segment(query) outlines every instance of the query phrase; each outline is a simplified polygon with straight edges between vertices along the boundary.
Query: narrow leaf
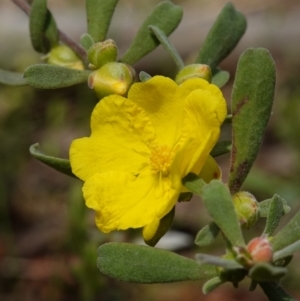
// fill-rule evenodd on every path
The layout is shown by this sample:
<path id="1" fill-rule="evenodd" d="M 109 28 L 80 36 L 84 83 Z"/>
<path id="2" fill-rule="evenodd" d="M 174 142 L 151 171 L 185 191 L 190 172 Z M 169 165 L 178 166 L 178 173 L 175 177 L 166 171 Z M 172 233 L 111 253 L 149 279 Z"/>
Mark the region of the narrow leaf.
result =
<path id="1" fill-rule="evenodd" d="M 274 62 L 269 52 L 266 49 L 259 48 L 255 49 L 249 49 L 244 52 L 239 59 L 232 96 L 232 142 L 231 165 L 229 179 L 229 186 L 232 194 L 236 193 L 240 188 L 248 174 L 258 153 L 268 121 L 270 117 L 274 95 L 275 83 L 275 67 Z"/>
<path id="2" fill-rule="evenodd" d="M 94 41 L 92 37 L 88 34 L 83 34 L 80 38 L 80 43 L 85 50 L 87 51 L 94 45 Z"/>
<path id="3" fill-rule="evenodd" d="M 215 277 L 211 279 L 210 279 L 206 282 L 204 284 L 202 288 L 202 290 L 203 294 L 207 294 L 214 290 L 215 289 L 223 283 L 225 283 L 219 278 L 221 277 Z"/>
<path id="4" fill-rule="evenodd" d="M 87 18 L 88 32 L 95 42 L 97 42 L 105 40 L 108 29 L 114 12 L 116 6 L 119 0 L 86 0 L 86 8 Z"/>
<path id="5" fill-rule="evenodd" d="M 121 62 L 131 65 L 135 63 L 147 54 L 153 50 L 160 44 L 156 37 L 149 31 L 149 24 L 158 27 L 168 37 L 176 28 L 182 19 L 183 11 L 181 7 L 173 4 L 169 1 L 164 1 L 157 5 L 152 13 L 144 22 L 137 33 L 134 39 L 129 48 L 126 52 L 121 59 Z"/>
<path id="6" fill-rule="evenodd" d="M 164 32 L 161 30 L 156 26 L 154 26 L 150 25 L 149 28 L 151 30 L 162 45 L 174 61 L 176 65 L 179 70 L 183 68 L 184 67 L 184 63 L 181 57 L 175 47 L 170 42 Z"/>
<path id="7" fill-rule="evenodd" d="M 233 246 L 245 246 L 245 243 L 242 234 L 237 215 L 234 208 L 232 199 L 229 191 L 225 185 L 221 181 L 217 180 L 212 180 L 211 182 L 203 187 L 201 195 L 205 206 L 208 212 L 223 233 Z"/>
<path id="8" fill-rule="evenodd" d="M 151 77 L 152 76 L 147 73 L 143 71 L 142 70 L 139 74 L 139 78 L 141 82 L 144 82 L 150 79 Z"/>
<path id="9" fill-rule="evenodd" d="M 250 278 L 258 282 L 263 282 L 276 281 L 280 279 L 286 275 L 287 271 L 287 269 L 283 267 L 277 267 L 265 262 L 261 262 L 256 264 L 250 269 L 248 274 Z"/>
<path id="10" fill-rule="evenodd" d="M 65 159 L 58 158 L 46 155 L 42 152 L 38 143 L 34 144 L 35 145 L 30 146 L 29 150 L 32 156 L 33 156 L 40 161 L 49 166 L 60 172 L 73 177 L 77 178 L 72 172 L 69 160 Z"/>
<path id="11" fill-rule="evenodd" d="M 189 190 L 191 192 L 199 196 L 201 196 L 202 190 L 206 183 L 198 176 L 192 173 L 190 173 L 182 179 L 182 181 L 183 185 L 187 187 Z"/>
<path id="12" fill-rule="evenodd" d="M 201 48 L 198 56 L 195 63 L 199 63 L 206 64 L 210 66 L 213 71 L 218 65 L 235 47 L 244 33 L 246 28 L 246 19 L 241 13 L 237 11 L 231 3 L 227 3 L 222 10 L 208 34 Z"/>
<path id="13" fill-rule="evenodd" d="M 299 251 L 300 251 L 300 240 L 299 240 L 295 242 L 282 249 L 278 251 L 273 254 L 273 260 L 274 262 L 283 258 L 289 257 L 290 256 Z"/>
<path id="14" fill-rule="evenodd" d="M 97 265 L 101 272 L 113 278 L 128 282 L 141 283 L 161 283 L 181 281 L 206 279 L 212 277 L 217 276 L 217 271 L 214 266 L 206 265 L 200 265 L 195 261 L 181 256 L 171 252 L 150 247 L 136 245 L 124 243 L 108 243 L 99 247 Z"/>
<path id="15" fill-rule="evenodd" d="M 300 240 L 300 210 L 279 232 L 273 237 L 271 241 L 270 240 L 274 252 L 277 251 L 281 250 L 296 242 Z"/>
<path id="16" fill-rule="evenodd" d="M 298 301 L 295 299 L 286 292 L 278 283 L 274 282 L 261 282 L 259 284 L 266 295 L 270 301 Z"/>
<path id="17" fill-rule="evenodd" d="M 269 212 L 269 209 L 273 199 L 276 197 L 281 199 L 281 201 L 283 204 L 283 214 L 286 214 L 290 212 L 290 208 L 287 204 L 286 200 L 285 200 L 278 195 L 276 193 L 271 199 L 267 199 L 263 201 L 259 202 L 259 216 L 262 217 L 267 217 Z"/>
<path id="18" fill-rule="evenodd" d="M 231 141 L 219 141 L 214 147 L 210 153 L 211 156 L 213 157 L 217 157 L 225 154 L 230 152 L 231 150 Z"/>
<path id="19" fill-rule="evenodd" d="M 155 246 L 158 242 L 166 233 L 170 228 L 173 222 L 174 217 L 175 213 L 175 205 L 172 210 L 160 220 L 160 223 L 158 228 L 155 234 L 151 239 L 152 240 L 145 240 L 145 243 L 149 245 L 150 246 Z"/>
<path id="20" fill-rule="evenodd" d="M 201 263 L 204 263 L 217 266 L 222 267 L 227 270 L 243 269 L 243 266 L 238 263 L 234 260 L 227 259 L 210 255 L 198 253 L 198 254 L 195 255 L 196 260 Z"/>
<path id="21" fill-rule="evenodd" d="M 283 203 L 281 199 L 278 195 L 274 195 L 269 208 L 269 212 L 267 218 L 266 225 L 263 234 L 269 236 L 271 236 L 279 224 L 280 221 L 283 214 L 284 214 L 283 209 Z"/>
<path id="22" fill-rule="evenodd" d="M 212 83 L 220 88 L 221 88 L 229 81 L 230 77 L 230 73 L 227 71 L 219 70 L 212 78 Z"/>
<path id="23" fill-rule="evenodd" d="M 219 227 L 213 222 L 212 222 L 208 225 L 207 225 L 200 230 L 197 235 L 195 239 L 195 244 L 201 247 L 210 245 L 215 239 L 219 233 L 220 231 Z"/>
<path id="24" fill-rule="evenodd" d="M 46 89 L 54 89 L 72 86 L 80 83 L 87 82 L 90 71 L 85 71 L 72 69 L 59 66 L 42 64 L 38 64 L 36 65 L 32 65 L 25 70 L 24 75 L 25 80 L 31 85 L 37 88 Z"/>
<path id="25" fill-rule="evenodd" d="M 27 85 L 27 83 L 23 77 L 23 74 L 15 72 L 8 71 L 0 69 L 0 83 L 13 86 L 18 86 Z"/>
<path id="26" fill-rule="evenodd" d="M 47 0 L 34 0 L 31 5 L 30 18 L 30 32 L 31 42 L 34 49 L 38 52 L 42 53 L 46 53 L 52 48 L 50 47 L 58 44 L 59 36 L 55 21 L 53 17 L 47 8 Z"/>

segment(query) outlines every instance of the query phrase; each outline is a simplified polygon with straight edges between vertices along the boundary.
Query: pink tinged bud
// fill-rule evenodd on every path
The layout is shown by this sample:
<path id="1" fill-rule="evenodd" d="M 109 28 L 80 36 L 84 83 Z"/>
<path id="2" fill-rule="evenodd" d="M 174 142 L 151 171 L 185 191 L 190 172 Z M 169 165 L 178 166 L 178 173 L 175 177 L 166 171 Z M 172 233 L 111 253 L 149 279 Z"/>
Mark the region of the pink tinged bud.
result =
<path id="1" fill-rule="evenodd" d="M 273 253 L 272 247 L 269 241 L 266 237 L 258 237 L 253 239 L 248 243 L 247 248 L 248 251 L 251 256 L 254 263 L 263 262 L 270 262 L 272 261 Z"/>
<path id="2" fill-rule="evenodd" d="M 209 66 L 208 65 L 200 64 L 192 64 L 182 68 L 176 76 L 175 80 L 177 84 L 182 84 L 185 80 L 193 78 L 201 78 L 209 82 L 210 84 L 212 77 L 211 70 Z"/>

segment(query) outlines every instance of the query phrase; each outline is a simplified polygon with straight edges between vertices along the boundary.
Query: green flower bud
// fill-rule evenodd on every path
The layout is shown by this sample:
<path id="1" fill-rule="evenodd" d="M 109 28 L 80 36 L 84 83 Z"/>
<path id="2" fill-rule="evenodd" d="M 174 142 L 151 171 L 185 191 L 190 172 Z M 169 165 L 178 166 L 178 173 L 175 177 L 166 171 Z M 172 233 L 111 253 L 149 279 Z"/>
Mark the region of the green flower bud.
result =
<path id="1" fill-rule="evenodd" d="M 210 67 L 208 65 L 200 64 L 191 64 L 193 65 L 189 65 L 180 70 L 175 79 L 176 83 L 179 84 L 183 83 L 185 80 L 193 78 L 200 78 L 204 79 L 210 83 L 212 78 L 212 75 Z"/>
<path id="2" fill-rule="evenodd" d="M 272 247 L 269 241 L 266 237 L 258 237 L 253 239 L 248 243 L 247 248 L 248 251 L 251 256 L 254 263 L 263 262 L 270 262 L 272 261 L 273 253 Z"/>
<path id="3" fill-rule="evenodd" d="M 112 62 L 106 64 L 99 69 L 91 73 L 88 80 L 88 84 L 91 89 L 94 89 L 98 97 L 101 98 L 108 95 L 115 94 L 123 96 L 126 95 L 131 85 L 133 84 L 135 76 L 135 72 L 133 68 L 128 65 L 121 63 L 116 62 Z"/>
<path id="4" fill-rule="evenodd" d="M 80 59 L 72 49 L 65 45 L 58 45 L 51 49 L 51 50 L 45 57 L 48 64 L 50 64 L 69 68 L 73 69 L 82 70 L 84 69 L 84 65 Z"/>
<path id="5" fill-rule="evenodd" d="M 240 223 L 242 227 L 249 228 L 255 224 L 257 222 L 259 209 L 258 203 L 253 195 L 247 192 L 242 191 L 233 195 L 233 201 L 235 209 L 236 212 Z"/>
<path id="6" fill-rule="evenodd" d="M 107 63 L 111 62 L 115 62 L 117 59 L 117 54 L 118 50 L 116 45 L 114 41 L 112 39 L 108 39 L 108 40 L 101 42 L 95 43 L 88 51 L 88 58 L 90 63 L 89 67 L 92 69 L 98 69 L 100 68 Z"/>

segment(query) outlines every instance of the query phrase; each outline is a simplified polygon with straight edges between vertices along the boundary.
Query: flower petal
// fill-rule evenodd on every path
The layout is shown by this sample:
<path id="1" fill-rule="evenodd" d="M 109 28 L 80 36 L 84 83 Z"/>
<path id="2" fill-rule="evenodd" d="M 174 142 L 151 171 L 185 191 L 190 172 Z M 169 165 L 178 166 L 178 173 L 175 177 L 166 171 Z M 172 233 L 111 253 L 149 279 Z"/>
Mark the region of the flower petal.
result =
<path id="1" fill-rule="evenodd" d="M 115 230 L 124 230 L 130 228 L 136 228 L 143 227 L 149 224 L 154 224 L 170 211 L 176 203 L 179 194 L 180 186 L 180 177 L 176 185 L 171 185 L 170 179 L 151 174 L 141 174 L 137 176 L 124 172 L 113 172 L 98 173 L 89 178 L 85 183 L 83 188 L 83 192 L 87 207 L 94 209 L 97 212 L 96 217 L 96 224 L 101 231 L 106 233 Z"/>
<path id="2" fill-rule="evenodd" d="M 156 133 L 158 142 L 159 144 L 173 146 L 180 136 L 183 122 L 184 106 L 184 100 L 179 95 L 179 88 L 177 84 L 169 78 L 161 76 L 156 76 L 145 82 L 141 83 L 135 83 L 131 88 L 128 94 L 128 98 L 146 111 L 148 116 L 152 123 Z"/>
<path id="3" fill-rule="evenodd" d="M 208 156 L 208 157 L 203 166 L 200 172 L 199 177 L 201 178 L 207 183 L 214 179 L 220 179 L 221 177 L 221 170 L 219 166 L 215 160 L 212 156 Z M 196 165 L 195 168 L 196 169 L 197 169 Z"/>
<path id="4" fill-rule="evenodd" d="M 85 180 L 94 174 L 99 172 L 116 171 L 129 171 L 135 174 L 140 173 L 147 164 L 150 151 L 147 145 L 151 144 L 155 139 L 154 130 L 144 110 L 129 100 L 120 96 L 114 95 L 102 99 L 95 108 L 92 114 L 91 123 L 92 133 L 90 138 L 82 138 L 73 141 L 70 148 L 70 160 L 73 173 L 83 180 Z"/>

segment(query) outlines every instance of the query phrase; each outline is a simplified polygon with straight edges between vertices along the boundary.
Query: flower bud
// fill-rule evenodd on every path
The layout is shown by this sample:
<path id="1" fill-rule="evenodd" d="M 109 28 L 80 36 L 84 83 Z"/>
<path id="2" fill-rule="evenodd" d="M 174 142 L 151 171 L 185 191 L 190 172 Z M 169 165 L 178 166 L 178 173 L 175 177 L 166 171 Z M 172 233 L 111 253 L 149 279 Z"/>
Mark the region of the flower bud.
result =
<path id="1" fill-rule="evenodd" d="M 79 70 L 83 70 L 84 68 L 82 61 L 80 59 L 72 49 L 65 45 L 58 45 L 51 49 L 51 50 L 45 57 L 47 61 L 48 65 L 49 64 L 65 67 Z"/>
<path id="2" fill-rule="evenodd" d="M 115 62 L 117 59 L 117 51 L 118 53 L 117 47 L 115 43 L 112 39 L 108 39 L 108 40 L 101 42 L 95 43 L 88 51 L 88 57 L 90 64 L 90 68 L 93 69 L 97 69 L 101 68 L 104 64 L 111 62 Z"/>
<path id="3" fill-rule="evenodd" d="M 175 79 L 176 83 L 179 84 L 183 83 L 185 80 L 193 78 L 200 78 L 204 79 L 210 83 L 212 78 L 211 70 L 209 66 L 208 65 L 200 64 L 193 64 L 185 67 L 180 70 Z"/>
<path id="4" fill-rule="evenodd" d="M 242 191 L 233 195 L 233 201 L 236 213 L 237 213 L 238 218 L 241 225 L 246 228 L 250 228 L 252 226 L 257 222 L 259 209 L 258 203 L 253 195 L 247 192 Z"/>
<path id="5" fill-rule="evenodd" d="M 269 262 L 271 261 L 273 256 L 273 252 L 272 247 L 269 241 L 266 237 L 258 237 L 253 239 L 248 243 L 247 248 L 248 251 L 251 256 L 254 263 L 263 262 Z"/>
<path id="6" fill-rule="evenodd" d="M 130 87 L 134 83 L 135 72 L 133 68 L 128 65 L 122 63 L 112 62 L 106 64 L 99 69 L 91 73 L 88 80 L 88 84 L 91 89 L 94 89 L 98 97 L 101 98 L 105 96 L 113 94 L 117 94 L 122 96 L 126 95 Z"/>

